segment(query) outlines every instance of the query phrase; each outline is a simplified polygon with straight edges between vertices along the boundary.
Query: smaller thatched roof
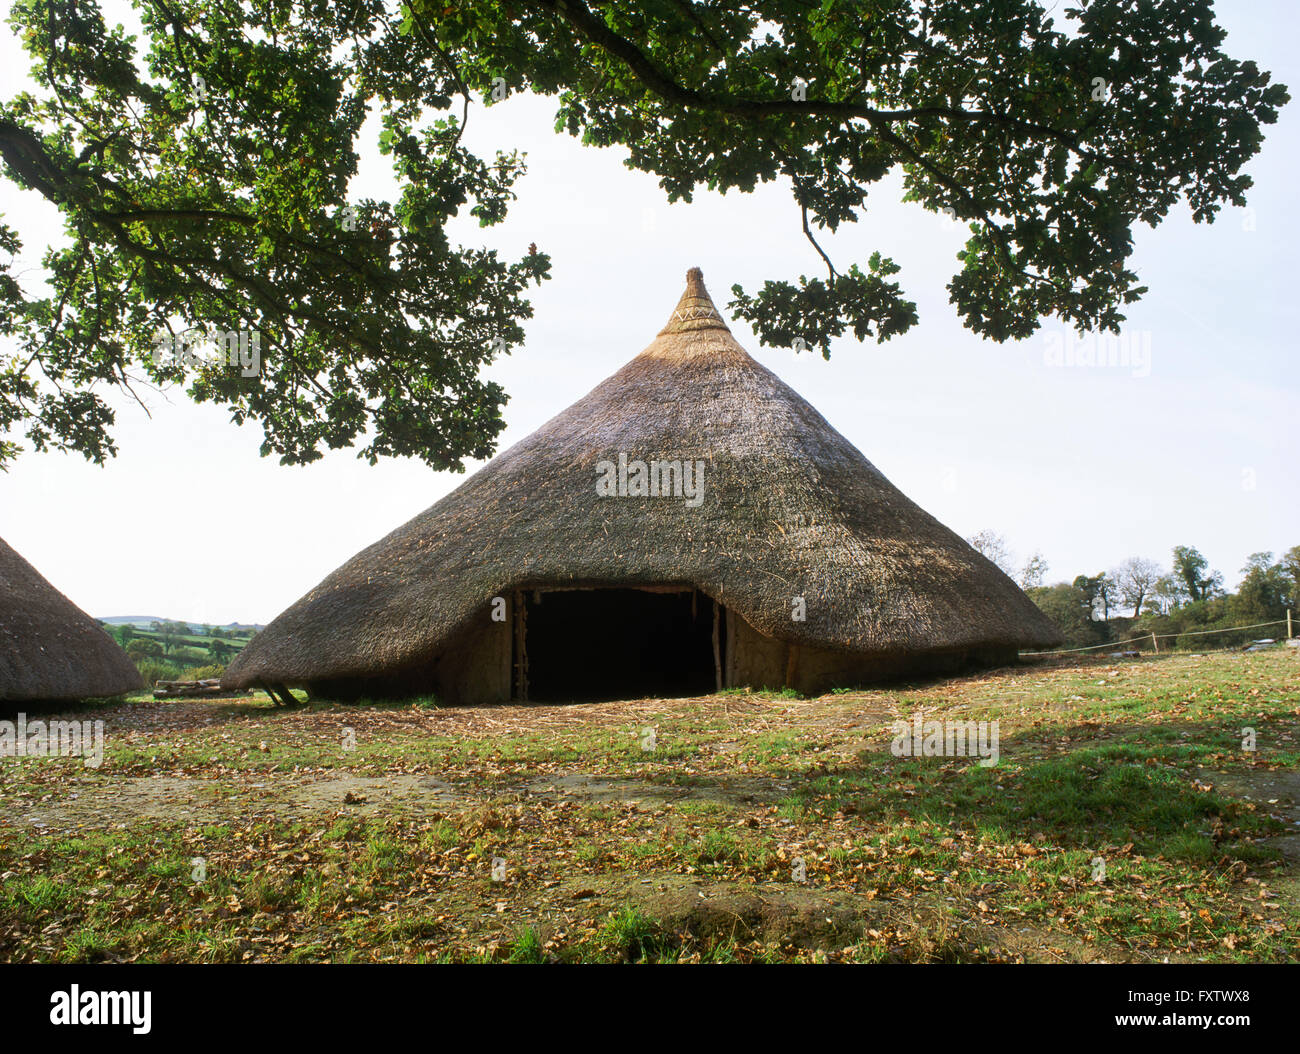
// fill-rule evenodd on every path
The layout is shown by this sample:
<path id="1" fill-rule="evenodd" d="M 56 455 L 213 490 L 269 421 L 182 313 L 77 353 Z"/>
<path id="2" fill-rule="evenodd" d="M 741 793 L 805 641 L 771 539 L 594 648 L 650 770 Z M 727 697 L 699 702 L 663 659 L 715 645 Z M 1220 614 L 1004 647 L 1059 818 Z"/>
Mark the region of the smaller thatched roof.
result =
<path id="1" fill-rule="evenodd" d="M 142 687 L 142 678 L 129 657 L 99 625 L 63 595 L 12 548 L 0 538 L 0 701 L 68 700 L 119 695 Z"/>

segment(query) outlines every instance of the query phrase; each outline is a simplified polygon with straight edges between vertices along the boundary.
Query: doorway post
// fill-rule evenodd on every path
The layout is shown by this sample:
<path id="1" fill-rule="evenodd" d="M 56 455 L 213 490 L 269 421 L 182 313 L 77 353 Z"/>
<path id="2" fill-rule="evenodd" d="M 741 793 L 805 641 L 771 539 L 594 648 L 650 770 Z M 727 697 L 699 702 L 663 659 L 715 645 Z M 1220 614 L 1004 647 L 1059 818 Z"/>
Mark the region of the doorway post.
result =
<path id="1" fill-rule="evenodd" d="M 528 688 L 526 642 L 526 594 L 521 590 L 515 589 L 513 599 L 513 615 L 515 666 L 515 694 L 517 702 L 528 703 Z"/>
<path id="2" fill-rule="evenodd" d="M 721 656 L 720 633 L 721 605 L 713 599 L 713 616 L 712 643 L 715 671 L 716 692 L 721 692 L 724 688 Z"/>

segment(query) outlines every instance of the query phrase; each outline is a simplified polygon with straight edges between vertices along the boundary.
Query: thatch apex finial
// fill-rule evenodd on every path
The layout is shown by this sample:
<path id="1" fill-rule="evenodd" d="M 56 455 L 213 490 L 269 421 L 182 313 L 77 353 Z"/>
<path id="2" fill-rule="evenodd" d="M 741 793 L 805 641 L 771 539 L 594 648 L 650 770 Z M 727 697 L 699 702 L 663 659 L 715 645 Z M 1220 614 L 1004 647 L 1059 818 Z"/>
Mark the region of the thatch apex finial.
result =
<path id="1" fill-rule="evenodd" d="M 702 271 L 699 267 L 691 267 L 686 274 L 686 288 L 675 310 L 660 335 L 714 329 L 728 330 L 727 324 L 714 305 L 704 285 Z"/>

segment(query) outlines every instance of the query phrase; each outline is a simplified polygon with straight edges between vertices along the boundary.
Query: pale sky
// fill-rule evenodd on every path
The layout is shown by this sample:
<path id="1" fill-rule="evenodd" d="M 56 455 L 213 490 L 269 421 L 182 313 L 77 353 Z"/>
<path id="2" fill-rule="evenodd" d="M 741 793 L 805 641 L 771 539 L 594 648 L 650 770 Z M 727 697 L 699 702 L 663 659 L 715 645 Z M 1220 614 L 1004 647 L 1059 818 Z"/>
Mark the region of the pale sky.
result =
<path id="1" fill-rule="evenodd" d="M 908 335 L 880 345 L 838 340 L 830 358 L 762 348 L 745 324 L 730 322 L 742 345 L 804 396 L 910 498 L 964 537 L 984 527 L 1003 533 L 1021 562 L 1036 548 L 1050 561 L 1049 582 L 1104 570 L 1133 555 L 1167 564 L 1174 544 L 1196 545 L 1232 586 L 1250 553 L 1300 545 L 1299 384 L 1294 356 L 1300 228 L 1294 184 L 1300 165 L 1300 104 L 1291 103 L 1252 164 L 1251 210 L 1228 210 L 1214 226 L 1193 225 L 1183 205 L 1156 231 L 1138 228 L 1134 266 L 1151 292 L 1129 311 L 1128 333 L 1151 353 L 1148 369 L 1047 366 L 1043 356 L 1057 322 L 1025 342 L 989 343 L 963 329 L 945 290 L 963 237 L 942 218 L 901 202 L 897 179 L 877 186 L 862 221 L 820 241 L 842 269 L 878 249 L 903 265 L 898 280 L 918 305 L 921 321 Z M 74 455 L 26 453 L 0 480 L 0 535 L 92 616 L 151 615 L 207 622 L 267 622 L 346 559 L 421 511 L 465 480 L 406 459 L 370 466 L 345 449 L 303 468 L 259 457 L 260 428 L 232 426 L 221 407 L 197 406 L 177 391 L 148 398 L 151 420 L 129 398 L 116 398 L 118 457 L 101 469 Z M 490 230 L 458 224 L 461 241 L 494 247 L 513 260 L 533 241 L 553 258 L 553 279 L 530 292 L 536 316 L 525 324 L 527 342 L 489 371 L 511 395 L 499 450 L 523 438 L 641 351 L 662 327 L 696 264 L 724 315 L 731 285 L 824 274 L 784 183 L 725 197 L 700 191 L 692 205 L 668 205 L 654 178 L 622 167 L 623 151 L 590 149 L 551 131 L 554 100 L 521 97 L 471 111 L 467 140 L 475 150 L 526 149 L 529 166 L 507 223 Z M 1300 96 L 1300 64 L 1293 43 L 1300 21 L 1288 0 L 1239 0 L 1218 5 L 1231 56 L 1254 59 Z M 25 283 L 38 282 L 40 252 L 61 231 L 54 208 L 0 178 L 0 214 L 24 236 Z M 0 98 L 24 90 L 28 63 L 9 34 L 0 35 Z M 386 196 L 387 167 L 368 142 L 355 196 Z"/>

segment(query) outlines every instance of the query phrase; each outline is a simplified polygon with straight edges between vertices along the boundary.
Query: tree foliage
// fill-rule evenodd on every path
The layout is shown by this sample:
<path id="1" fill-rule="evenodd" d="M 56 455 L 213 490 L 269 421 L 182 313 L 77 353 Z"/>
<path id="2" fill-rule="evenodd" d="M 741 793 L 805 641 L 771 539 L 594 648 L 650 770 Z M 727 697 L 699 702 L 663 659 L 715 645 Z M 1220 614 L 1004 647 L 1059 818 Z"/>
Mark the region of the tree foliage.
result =
<path id="1" fill-rule="evenodd" d="M 1021 588 L 1026 590 L 1041 586 L 1049 569 L 1048 562 L 1041 552 L 1035 551 L 1030 557 L 1020 572 L 1019 581 Z"/>
<path id="2" fill-rule="evenodd" d="M 428 47 L 411 48 L 410 25 L 393 24 L 381 3 L 241 5 L 217 0 L 142 2 L 143 48 L 120 28 L 108 28 L 97 4 L 19 0 L 10 20 L 33 58 L 32 79 L 40 89 L 0 103 L 0 153 L 8 177 L 59 206 L 69 244 L 46 252 L 52 295 L 30 297 L 10 274 L 0 271 L 0 334 L 16 339 L 18 354 L 0 358 L 0 433 L 23 424 L 33 448 L 76 449 L 97 462 L 114 453 L 111 410 L 95 389 L 106 385 L 185 384 L 192 399 L 227 405 L 235 421 L 257 420 L 264 429 L 263 451 L 295 464 L 361 441 L 363 456 L 414 455 L 443 470 L 489 455 L 502 426 L 503 389 L 478 377 L 481 367 L 524 338 L 519 322 L 532 314 L 522 290 L 548 275 L 549 259 L 537 251 L 508 264 L 494 250 L 454 246 L 444 230 L 449 218 L 466 211 L 486 227 L 503 219 L 523 162 L 512 152 L 481 160 L 459 145 L 464 119 L 448 112 L 461 86 L 453 66 Z M 350 200 L 358 131 L 370 108 L 383 118 L 381 144 L 401 182 L 398 201 Z M 174 353 L 188 330 L 236 333 L 260 349 L 257 374 L 217 362 L 211 347 L 195 362 Z M 18 252 L 17 234 L 0 226 L 0 254 Z M 0 463 L 17 452 L 12 440 L 0 450 Z M 420 125 L 425 112 L 447 113 Z"/>
<path id="3" fill-rule="evenodd" d="M 1158 564 L 1151 560 L 1139 557 L 1131 557 L 1110 572 L 1110 578 L 1115 584 L 1115 588 L 1120 599 L 1131 608 L 1133 617 L 1137 617 L 1141 612 L 1144 602 L 1152 597 L 1157 583 L 1163 574 Z"/>
<path id="4" fill-rule="evenodd" d="M 1012 577 L 1015 573 L 1014 559 L 1005 537 L 985 527 L 966 539 L 969 545 L 996 565 L 1005 574 Z"/>
<path id="5" fill-rule="evenodd" d="M 149 658 L 160 658 L 164 651 L 163 645 L 158 641 L 148 638 L 136 638 L 129 641 L 125 647 L 126 652 L 132 659 L 139 660 Z"/>
<path id="6" fill-rule="evenodd" d="M 1143 289 L 1130 262 L 1135 224 L 1158 225 L 1181 200 L 1199 223 L 1246 199 L 1248 162 L 1289 95 L 1253 62 L 1227 56 L 1210 0 L 1092 0 L 1051 15 L 1037 0 L 748 0 L 608 0 L 410 1 L 294 4 L 285 0 L 139 0 L 141 40 L 106 25 L 95 2 L 17 0 L 12 23 L 32 57 L 33 91 L 0 103 L 0 152 L 6 176 L 59 206 L 69 242 L 45 255 L 52 294 L 35 297 L 0 269 L 0 333 L 17 339 L 18 352 L 0 361 L 0 433 L 23 426 L 33 447 L 74 449 L 99 462 L 113 453 L 112 414 L 97 388 L 171 382 L 264 428 L 263 451 L 292 464 L 359 442 L 363 456 L 414 455 L 441 469 L 491 452 L 505 393 L 478 375 L 491 358 L 522 340 L 526 288 L 549 274 L 544 251 L 507 263 L 490 250 L 452 245 L 445 225 L 463 212 L 490 226 L 504 218 L 523 164 L 514 152 L 479 159 L 460 142 L 471 100 L 527 90 L 556 98 L 556 127 L 596 146 L 623 146 L 631 167 L 657 176 L 669 200 L 688 200 L 700 189 L 745 191 L 781 179 L 825 273 L 774 276 L 753 292 L 734 286 L 731 306 L 768 343 L 821 350 L 843 334 L 885 341 L 917 322 L 894 262 L 880 252 L 838 267 L 815 239 L 861 217 L 872 189 L 898 171 L 907 201 L 957 222 L 967 233 L 948 292 L 968 328 L 994 341 L 1028 336 L 1050 315 L 1081 328 L 1116 328 Z M 259 336 L 260 375 L 203 362 L 152 361 L 156 337 L 180 326 Z M 367 112 L 375 111 L 402 190 L 396 202 L 351 199 L 357 137 Z M 16 231 L 0 226 L 0 257 L 19 251 Z"/>
<path id="7" fill-rule="evenodd" d="M 1107 574 L 1103 572 L 1094 576 L 1080 575 L 1073 582 L 1073 587 L 1078 591 L 1091 618 L 1096 621 L 1104 621 L 1109 618 L 1111 607 L 1115 598 L 1115 586 Z"/>
<path id="8" fill-rule="evenodd" d="M 1066 647 L 1085 647 L 1128 640 L 1129 646 L 1147 647 L 1146 636 L 1154 632 L 1164 638 L 1160 647 L 1209 648 L 1238 646 L 1265 636 L 1282 637 L 1287 610 L 1295 610 L 1300 594 L 1300 546 L 1293 547 L 1275 561 L 1272 552 L 1253 553 L 1241 571 L 1242 581 L 1234 594 L 1222 589 L 1223 578 L 1193 546 L 1177 546 L 1173 551 L 1174 572 L 1166 572 L 1154 561 L 1136 557 L 1124 561 L 1110 575 L 1078 576 L 1072 583 L 1027 589 L 1030 598 L 1058 625 L 1066 639 Z M 1134 609 L 1132 617 L 1111 617 L 1110 606 L 1117 597 Z M 1193 583 L 1199 595 L 1191 593 Z"/>
<path id="9" fill-rule="evenodd" d="M 1207 599 L 1222 591 L 1222 575 L 1218 572 L 1210 571 L 1207 559 L 1194 547 L 1178 546 L 1173 549 L 1173 572 L 1192 602 Z"/>
<path id="10" fill-rule="evenodd" d="M 1049 586 L 1032 587 L 1027 593 L 1035 603 L 1062 632 L 1064 648 L 1084 648 L 1094 646 L 1107 640 L 1106 623 L 1092 619 L 1092 599 L 1087 590 L 1077 580 L 1073 583 L 1059 583 Z"/>

